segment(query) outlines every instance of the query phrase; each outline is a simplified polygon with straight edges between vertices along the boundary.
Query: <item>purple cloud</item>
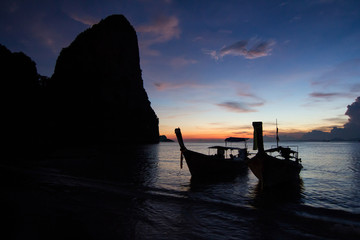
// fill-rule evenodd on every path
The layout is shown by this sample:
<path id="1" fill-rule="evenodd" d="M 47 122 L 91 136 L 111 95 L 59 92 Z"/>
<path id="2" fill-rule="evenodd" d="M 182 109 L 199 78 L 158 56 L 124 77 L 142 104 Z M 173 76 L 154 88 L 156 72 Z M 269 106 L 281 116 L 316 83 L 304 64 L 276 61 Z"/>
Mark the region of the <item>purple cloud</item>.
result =
<path id="1" fill-rule="evenodd" d="M 141 47 L 143 52 L 148 55 L 157 56 L 161 54 L 157 51 L 149 48 L 154 44 L 167 42 L 175 38 L 179 38 L 181 31 L 179 25 L 179 19 L 174 16 L 158 16 L 154 21 L 149 24 L 137 26 L 136 31 L 141 34 L 142 34 L 143 38 L 139 38 L 139 44 Z"/>
<path id="2" fill-rule="evenodd" d="M 162 82 L 156 82 L 152 84 L 156 87 L 156 89 L 159 91 L 171 90 L 175 89 L 184 88 L 184 87 L 189 88 L 205 88 L 203 87 L 205 86 L 194 83 L 188 82 L 184 83 L 180 83 Z"/>
<path id="3" fill-rule="evenodd" d="M 178 38 L 180 34 L 179 21 L 177 17 L 173 16 L 168 17 L 166 16 L 159 16 L 155 21 L 149 24 L 136 27 L 137 32 L 151 35 L 151 40 L 148 40 L 152 43 L 151 44 L 155 43 L 159 43 L 168 41 L 174 38 Z"/>
<path id="4" fill-rule="evenodd" d="M 184 57 L 177 57 L 172 59 L 171 59 L 169 63 L 171 66 L 177 68 L 189 65 L 198 63 L 198 61 L 194 59 L 188 59 Z"/>
<path id="5" fill-rule="evenodd" d="M 237 56 L 241 56 L 247 59 L 254 59 L 267 56 L 270 55 L 274 45 L 275 45 L 275 41 L 273 40 L 262 41 L 254 40 L 241 40 L 229 46 L 224 47 L 219 50 L 220 51 L 212 50 L 205 50 L 204 52 L 209 55 L 216 60 L 222 59 L 224 57 L 228 55 Z"/>
<path id="6" fill-rule="evenodd" d="M 256 104 L 251 104 L 242 102 L 228 101 L 216 105 L 226 109 L 227 110 L 233 112 L 243 113 L 250 112 L 256 112 L 256 110 L 251 107 L 253 107 L 260 106 L 255 103 Z"/>
<path id="7" fill-rule="evenodd" d="M 248 51 L 245 57 L 245 58 L 250 59 L 260 58 L 261 57 L 268 56 L 272 50 L 272 46 L 276 43 L 275 42 L 271 40 L 269 41 L 261 42 L 257 44 Z"/>
<path id="8" fill-rule="evenodd" d="M 240 41 L 235 43 L 227 47 L 222 48 L 219 52 L 218 55 L 221 58 L 227 55 L 242 56 L 246 56 L 246 55 L 248 51 L 246 47 L 248 45 L 248 41 L 246 40 L 242 40 Z"/>
<path id="9" fill-rule="evenodd" d="M 311 96 L 309 97 L 315 98 L 319 100 L 326 100 L 328 101 L 337 98 L 342 97 L 347 98 L 351 97 L 351 94 L 347 93 L 337 92 L 331 92 L 327 93 L 323 92 L 314 92 L 309 94 Z"/>
<path id="10" fill-rule="evenodd" d="M 310 94 L 311 97 L 318 98 L 331 98 L 339 96 L 343 96 L 342 95 L 341 93 L 324 93 L 318 92 L 314 92 Z"/>

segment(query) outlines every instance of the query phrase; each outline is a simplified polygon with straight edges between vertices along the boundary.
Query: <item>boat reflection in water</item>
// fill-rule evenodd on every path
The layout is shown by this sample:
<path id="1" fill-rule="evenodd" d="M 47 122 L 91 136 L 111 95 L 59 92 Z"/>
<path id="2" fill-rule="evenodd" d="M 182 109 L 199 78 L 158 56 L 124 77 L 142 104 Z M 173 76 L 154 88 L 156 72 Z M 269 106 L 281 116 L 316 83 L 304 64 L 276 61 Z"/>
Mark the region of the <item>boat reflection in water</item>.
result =
<path id="1" fill-rule="evenodd" d="M 294 150 L 289 147 L 282 147 L 277 145 L 277 147 L 266 150 L 264 150 L 262 130 L 262 122 L 253 122 L 254 132 L 254 150 L 258 149 L 258 153 L 254 157 L 250 159 L 248 163 L 249 167 L 254 174 L 259 180 L 262 187 L 264 188 L 285 185 L 290 185 L 293 183 L 298 184 L 300 178 L 299 174 L 302 168 L 301 160 L 298 156 L 298 151 Z M 268 155 L 270 154 L 277 154 L 276 156 Z"/>
<path id="2" fill-rule="evenodd" d="M 288 184 L 285 183 L 281 185 L 277 185 L 276 187 L 268 188 L 264 188 L 261 182 L 258 183 L 251 192 L 250 197 L 249 204 L 257 208 L 272 208 L 278 206 L 282 206 L 285 204 L 298 204 L 302 203 L 304 190 L 305 190 L 301 177 L 297 182 L 292 182 Z"/>
<path id="3" fill-rule="evenodd" d="M 180 147 L 181 155 L 181 168 L 182 166 L 182 160 L 184 156 L 193 180 L 194 179 L 232 179 L 242 173 L 246 173 L 248 168 L 247 165 L 248 157 L 248 153 L 246 144 L 247 138 L 233 138 L 233 137 L 225 139 L 225 146 L 213 146 L 208 149 L 214 149 L 218 152 L 213 155 L 208 155 L 201 153 L 189 150 L 185 147 L 182 136 L 180 128 L 176 128 L 175 131 Z M 244 148 L 234 147 L 228 147 L 227 144 L 229 142 L 240 142 L 244 143 Z M 232 155 L 232 151 L 237 151 L 237 155 Z M 228 158 L 227 151 L 231 151 Z"/>

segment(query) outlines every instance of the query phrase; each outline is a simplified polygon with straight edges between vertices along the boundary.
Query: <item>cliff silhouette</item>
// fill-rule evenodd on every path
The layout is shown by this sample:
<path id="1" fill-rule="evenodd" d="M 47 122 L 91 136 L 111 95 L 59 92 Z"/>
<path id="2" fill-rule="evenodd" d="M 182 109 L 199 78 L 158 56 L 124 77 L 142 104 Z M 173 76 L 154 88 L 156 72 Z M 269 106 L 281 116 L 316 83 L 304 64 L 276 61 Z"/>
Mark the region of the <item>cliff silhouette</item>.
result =
<path id="1" fill-rule="evenodd" d="M 48 85 L 48 93 L 53 105 L 51 118 L 54 122 L 53 134 L 59 136 L 62 141 L 114 143 L 124 142 L 147 143 L 157 143 L 159 139 L 158 119 L 150 104 L 147 94 L 143 86 L 143 81 L 141 73 L 137 36 L 135 30 L 123 15 L 112 15 L 78 35 L 70 45 L 62 50 L 57 60 L 54 73 Z"/>
<path id="2" fill-rule="evenodd" d="M 0 44 L 0 59 L 2 87 L 2 95 L 3 99 L 2 106 L 2 136 L 4 153 L 15 154 L 28 154 L 37 151 L 40 144 L 44 128 L 43 127 L 44 119 L 42 108 L 43 91 L 40 80 L 45 78 L 37 74 L 36 63 L 23 53 L 19 52 L 13 53 L 4 46 Z"/>
<path id="3" fill-rule="evenodd" d="M 143 86 L 143 80 L 141 74 L 137 36 L 135 30 L 123 15 L 112 15 L 78 35 L 70 45 L 62 50 L 57 60 L 54 73 L 50 79 L 38 74 L 35 62 L 23 53 L 13 53 L 0 43 L 0 65 L 2 69 L 1 74 L 3 81 L 3 94 L 5 98 L 3 112 L 4 119 L 3 128 L 3 135 L 9 153 L 23 153 L 27 155 L 31 151 L 40 151 L 46 147 L 55 146 L 119 143 L 159 143 L 158 119 L 150 104 L 147 94 Z"/>

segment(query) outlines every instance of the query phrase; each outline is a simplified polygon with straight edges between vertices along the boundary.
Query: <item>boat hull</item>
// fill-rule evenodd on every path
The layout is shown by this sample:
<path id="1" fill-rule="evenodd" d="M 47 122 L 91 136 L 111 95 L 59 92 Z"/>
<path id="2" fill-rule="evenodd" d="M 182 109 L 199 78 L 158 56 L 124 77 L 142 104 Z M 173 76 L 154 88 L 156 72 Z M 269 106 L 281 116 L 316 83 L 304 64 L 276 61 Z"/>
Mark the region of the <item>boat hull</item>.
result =
<path id="1" fill-rule="evenodd" d="M 185 149 L 186 150 L 181 151 L 185 158 L 186 163 L 193 178 L 204 178 L 209 179 L 209 178 L 213 179 L 217 178 L 228 179 L 234 178 L 242 173 L 247 172 L 248 168 L 246 163 L 247 159 L 240 160 L 228 159 L 219 158 L 215 156 L 211 156 Z"/>
<path id="2" fill-rule="evenodd" d="M 248 165 L 250 169 L 253 173 L 260 181 L 260 182 L 263 187 L 271 187 L 275 186 L 293 184 L 297 184 L 300 180 L 300 176 L 299 174 L 303 166 L 298 162 L 290 160 L 286 160 L 267 155 L 266 153 L 259 153 L 255 156 L 249 160 Z"/>

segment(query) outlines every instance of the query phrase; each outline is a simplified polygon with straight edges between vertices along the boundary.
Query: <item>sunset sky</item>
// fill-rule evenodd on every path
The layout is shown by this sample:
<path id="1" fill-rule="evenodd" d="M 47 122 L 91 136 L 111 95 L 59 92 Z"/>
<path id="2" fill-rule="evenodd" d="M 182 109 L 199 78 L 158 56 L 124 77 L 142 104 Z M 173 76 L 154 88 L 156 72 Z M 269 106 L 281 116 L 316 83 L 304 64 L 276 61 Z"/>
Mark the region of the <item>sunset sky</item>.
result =
<path id="1" fill-rule="evenodd" d="M 252 121 L 263 121 L 266 134 L 273 135 L 277 118 L 281 134 L 297 137 L 313 130 L 329 131 L 334 127 L 342 127 L 348 122 L 347 109 L 360 95 L 360 0 L 325 0 L 279 1 L 201 0 L 197 1 L 175 0 L 136 0 L 120 1 L 110 0 L 16 1 L 1 0 L 0 5 L 0 42 L 13 52 L 22 51 L 36 62 L 39 73 L 50 77 L 53 72 L 56 60 L 62 48 L 67 47 L 79 33 L 111 14 L 123 14 L 134 27 L 138 35 L 142 73 L 145 88 L 152 106 L 160 120 L 160 133 L 174 139 L 174 127 L 180 127 L 185 138 L 224 138 L 230 136 L 252 136 Z"/>

